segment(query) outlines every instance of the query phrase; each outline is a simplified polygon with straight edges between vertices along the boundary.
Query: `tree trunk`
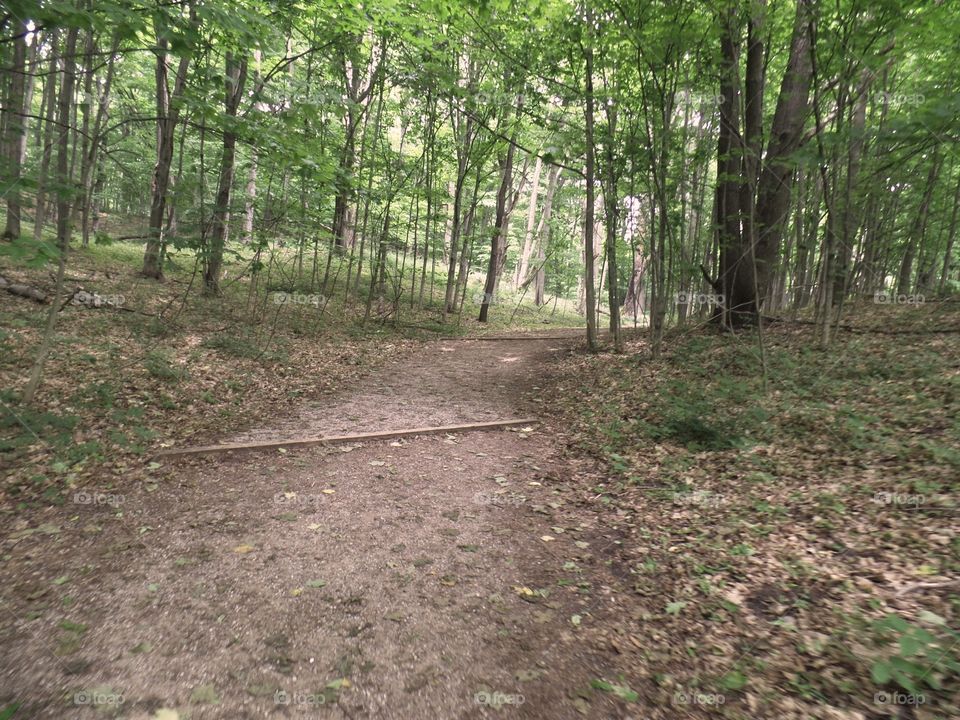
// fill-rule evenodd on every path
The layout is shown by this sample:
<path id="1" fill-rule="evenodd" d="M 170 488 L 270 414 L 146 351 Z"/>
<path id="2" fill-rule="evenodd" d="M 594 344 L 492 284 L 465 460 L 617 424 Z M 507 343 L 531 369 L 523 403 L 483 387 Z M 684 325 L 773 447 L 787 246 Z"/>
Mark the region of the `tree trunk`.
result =
<path id="1" fill-rule="evenodd" d="M 491 237 L 491 249 L 480 312 L 478 318 L 479 322 L 487 322 L 489 306 L 493 302 L 498 270 L 502 252 L 501 248 L 505 242 L 505 234 L 508 196 L 512 186 L 512 174 L 515 145 L 511 139 L 501 164 L 501 183 L 497 194 L 495 223 Z M 520 108 L 518 106 L 518 117 Z"/>
<path id="2" fill-rule="evenodd" d="M 586 166 L 585 171 L 586 193 L 586 203 L 584 219 L 584 240 L 583 245 L 587 343 L 589 351 L 595 351 L 597 347 L 597 328 L 595 286 L 594 239 L 595 224 L 594 213 L 595 191 L 594 184 L 595 172 L 594 122 L 593 53 L 592 38 L 588 38 L 584 51 L 585 65 L 585 116 Z M 588 27 L 592 27 L 592 13 L 588 13 Z"/>
<path id="3" fill-rule="evenodd" d="M 533 247 L 534 235 L 534 230 L 540 181 L 543 164 L 542 159 L 537 155 L 527 210 L 527 221 L 524 239 L 514 278 L 514 286 L 518 287 L 525 280 Z"/>
<path id="4" fill-rule="evenodd" d="M 718 138 L 718 147 L 716 200 L 719 255 L 720 256 L 718 286 L 722 289 L 723 318 L 725 324 L 732 326 L 741 325 L 753 318 L 755 314 L 753 271 L 741 232 L 740 219 L 740 193 L 737 178 L 741 175 L 740 126 L 740 93 L 738 77 L 739 48 L 732 24 L 736 16 L 731 12 L 722 24 L 720 41 L 722 60 L 720 83 L 720 124 Z"/>
<path id="5" fill-rule="evenodd" d="M 13 45 L 13 60 L 10 70 L 10 80 L 9 93 L 4 108 L 4 146 L 3 159 L 6 165 L 4 175 L 7 179 L 8 185 L 6 189 L 7 203 L 6 224 L 2 237 L 6 239 L 18 239 L 21 233 L 21 197 L 19 188 L 22 164 L 26 146 L 26 114 L 30 109 L 25 107 L 26 87 L 26 67 L 27 53 L 26 34 L 30 27 L 25 20 L 18 29 L 18 36 Z"/>
<path id="6" fill-rule="evenodd" d="M 898 295 L 910 294 L 913 284 L 913 265 L 917 249 L 923 241 L 925 235 L 933 191 L 937 181 L 943 157 L 935 150 L 928 173 L 924 192 L 918 209 L 914 232 L 910 233 L 900 267 L 896 291 Z"/>
<path id="7" fill-rule="evenodd" d="M 958 182 L 954 196 L 950 222 L 946 247 L 944 254 L 941 276 L 939 281 L 938 290 L 940 294 L 944 293 L 951 273 L 952 263 L 952 252 L 958 228 L 958 217 L 960 217 L 960 182 Z"/>
<path id="8" fill-rule="evenodd" d="M 57 202 L 58 208 L 57 239 L 59 254 L 55 293 L 51 303 L 41 344 L 22 397 L 24 404 L 32 404 L 41 380 L 44 365 L 52 347 L 60 306 L 71 233 L 71 193 L 69 133 L 61 131 L 58 142 L 57 167 L 57 180 L 59 189 Z M 74 67 L 78 32 L 78 28 L 74 27 L 67 30 L 64 52 L 64 76 L 59 97 L 57 118 L 58 126 L 66 128 L 70 122 L 70 113 L 74 100 L 75 71 Z"/>
<path id="9" fill-rule="evenodd" d="M 223 148 L 217 194 L 212 219 L 210 249 L 204 279 L 204 293 L 209 296 L 217 296 L 221 294 L 219 283 L 227 234 L 230 211 L 231 192 L 233 183 L 237 137 L 234 123 L 246 80 L 247 66 L 246 57 L 237 62 L 232 53 L 228 51 L 226 55 L 225 90 L 225 112 L 226 118 L 223 136 Z"/>
<path id="10" fill-rule="evenodd" d="M 609 329 L 614 341 L 615 352 L 622 352 L 622 344 L 620 328 L 620 302 L 618 298 L 618 276 L 616 256 L 616 239 L 619 226 L 618 217 L 618 200 L 614 148 L 616 133 L 617 108 L 608 104 L 605 108 L 607 119 L 604 171 L 606 181 L 604 189 L 605 224 L 606 234 L 605 245 L 607 272 L 607 282 L 609 317 Z"/>
<path id="11" fill-rule="evenodd" d="M 780 244 L 790 207 L 791 190 L 795 174 L 795 166 L 791 156 L 801 144 L 805 122 L 809 112 L 809 97 L 813 71 L 810 53 L 810 25 L 814 22 L 815 0 L 798 0 L 789 57 L 781 85 L 758 189 L 756 217 L 758 235 L 756 249 L 756 285 L 758 292 L 757 303 L 761 302 L 767 295 L 774 269 L 779 260 Z"/>
<path id="12" fill-rule="evenodd" d="M 149 220 L 148 238 L 143 261 L 142 276 L 161 280 L 164 274 L 162 269 L 167 198 L 175 140 L 175 129 L 178 123 L 180 110 L 179 105 L 185 86 L 190 57 L 186 52 L 180 57 L 172 92 L 168 86 L 167 55 L 168 42 L 162 21 L 157 21 L 156 94 L 157 124 L 157 160 L 153 174 L 151 206 Z M 191 22 L 195 22 L 196 16 L 195 10 L 191 5 L 190 12 Z"/>
<path id="13" fill-rule="evenodd" d="M 49 168 L 54 142 L 57 89 L 57 68 L 59 61 L 59 38 L 57 30 L 53 30 L 50 36 L 50 54 L 46 76 L 43 96 L 41 104 L 44 120 L 38 124 L 38 132 L 43 125 L 43 139 L 36 197 L 35 218 L 33 238 L 36 243 L 40 241 L 46 215 L 46 187 Z"/>

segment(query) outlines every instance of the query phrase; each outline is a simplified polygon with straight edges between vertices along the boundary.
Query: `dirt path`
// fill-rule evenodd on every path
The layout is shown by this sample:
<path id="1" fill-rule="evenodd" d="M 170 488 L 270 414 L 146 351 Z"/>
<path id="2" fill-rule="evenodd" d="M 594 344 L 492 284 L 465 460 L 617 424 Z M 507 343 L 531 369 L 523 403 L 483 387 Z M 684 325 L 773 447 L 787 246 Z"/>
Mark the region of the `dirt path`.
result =
<path id="1" fill-rule="evenodd" d="M 606 676 L 609 651 L 582 640 L 583 625 L 612 601 L 605 592 L 605 567 L 589 543 L 588 527 L 552 527 L 549 514 L 564 501 L 549 481 L 557 452 L 548 434 L 537 428 L 428 437 L 194 461 L 156 470 L 157 482 L 126 490 L 123 496 L 49 511 L 5 532 L 0 580 L 0 703 L 23 702 L 20 718 L 151 717 L 161 708 L 177 709 L 181 718 L 470 718 L 510 716 L 520 718 L 632 717 L 622 702 L 589 690 L 591 679 Z M 228 440 L 280 438 L 479 421 L 541 414 L 542 409 L 524 396 L 536 387 L 540 366 L 571 344 L 565 340 L 440 343 L 384 368 L 359 387 L 346 390 L 321 406 L 299 408 L 282 420 Z"/>

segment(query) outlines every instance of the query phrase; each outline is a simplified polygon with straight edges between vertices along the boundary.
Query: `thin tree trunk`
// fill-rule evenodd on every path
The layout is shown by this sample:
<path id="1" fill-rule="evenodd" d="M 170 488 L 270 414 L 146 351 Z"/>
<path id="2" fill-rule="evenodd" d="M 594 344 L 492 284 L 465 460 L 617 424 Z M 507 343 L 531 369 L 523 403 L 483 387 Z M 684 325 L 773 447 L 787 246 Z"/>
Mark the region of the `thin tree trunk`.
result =
<path id="1" fill-rule="evenodd" d="M 950 278 L 952 263 L 952 253 L 958 228 L 958 218 L 960 218 L 960 182 L 958 182 L 954 196 L 950 222 L 946 247 L 944 254 L 942 270 L 938 286 L 938 291 L 941 295 L 946 291 L 947 282 Z"/>
<path id="2" fill-rule="evenodd" d="M 225 96 L 226 126 L 223 133 L 223 148 L 217 195 L 213 212 L 209 255 L 204 276 L 204 293 L 209 296 L 217 296 L 221 294 L 219 282 L 228 230 L 230 211 L 231 192 L 233 183 L 237 135 L 232 123 L 236 115 L 243 93 L 247 71 L 247 57 L 242 58 L 239 63 L 229 51 L 226 55 Z"/>
<path id="3" fill-rule="evenodd" d="M 22 397 L 24 404 L 31 404 L 37 392 L 46 360 L 52 348 L 61 299 L 71 232 L 71 193 L 69 133 L 60 132 L 58 143 L 57 178 L 59 189 L 57 204 L 58 208 L 57 239 L 59 256 L 55 293 L 51 303 L 41 344 Z M 64 52 L 64 74 L 58 105 L 58 125 L 62 128 L 69 126 L 71 106 L 74 102 L 74 90 L 75 80 L 74 60 L 79 29 L 75 27 L 67 30 Z"/>
<path id="4" fill-rule="evenodd" d="M 595 171 L 594 119 L 593 58 L 592 39 L 588 39 L 588 43 L 584 49 L 585 69 L 585 116 L 586 166 L 585 171 L 586 193 L 586 203 L 584 219 L 584 240 L 583 244 L 584 264 L 584 277 L 587 345 L 590 351 L 595 351 L 597 347 L 597 331 L 595 285 L 594 240 L 595 224 L 594 213 L 595 191 L 594 185 Z M 592 27 L 592 13 L 588 12 L 588 27 Z"/>
<path id="5" fill-rule="evenodd" d="M 36 198 L 34 231 L 33 236 L 35 242 L 39 242 L 42 236 L 47 207 L 46 188 L 51 156 L 53 152 L 55 127 L 54 119 L 56 114 L 57 82 L 60 44 L 58 32 L 55 28 L 50 35 L 50 54 L 47 71 L 42 102 L 44 120 L 38 124 L 38 132 L 43 125 L 43 139 Z"/>
<path id="6" fill-rule="evenodd" d="M 910 293 L 913 286 L 913 264 L 917 249 L 924 240 L 932 197 L 942 163 L 942 157 L 935 150 L 927 176 L 925 188 L 917 214 L 917 219 L 914 225 L 914 232 L 910 232 L 900 267 L 896 291 L 898 295 L 905 295 Z"/>
<path id="7" fill-rule="evenodd" d="M 4 188 L 7 199 L 6 223 L 2 237 L 8 239 L 20 238 L 21 231 L 21 197 L 19 185 L 21 177 L 22 159 L 25 154 L 27 134 L 27 121 L 25 115 L 29 109 L 25 107 L 26 94 L 26 70 L 27 52 L 26 35 L 29 30 L 28 21 L 23 21 L 18 29 L 18 36 L 13 45 L 13 60 L 10 70 L 10 83 L 9 92 L 4 108 L 4 147 L 3 160 L 7 166 L 3 174 L 8 180 L 8 186 Z"/>
<path id="8" fill-rule="evenodd" d="M 167 199 L 174 148 L 175 129 L 179 119 L 179 103 L 185 87 L 190 55 L 185 52 L 181 55 L 174 81 L 172 93 L 168 86 L 167 54 L 168 42 L 164 25 L 157 26 L 156 89 L 157 131 L 157 161 L 154 170 L 148 236 L 143 263 L 142 276 L 162 280 L 163 270 L 164 227 L 165 223 Z M 190 12 L 191 23 L 196 21 L 195 10 L 191 5 Z"/>
<path id="9" fill-rule="evenodd" d="M 527 212 L 527 221 L 524 239 L 514 278 L 514 286 L 519 287 L 526 277 L 528 271 L 529 261 L 533 249 L 534 237 L 534 225 L 536 217 L 540 180 L 543 164 L 541 157 L 537 156 L 535 164 Z"/>
<path id="10" fill-rule="evenodd" d="M 514 136 L 509 143 L 501 164 L 501 183 L 497 194 L 495 223 L 491 237 L 491 248 L 482 301 L 478 318 L 479 322 L 487 322 L 489 307 L 494 300 L 494 294 L 501 255 L 501 249 L 505 241 L 508 196 L 512 186 L 512 173 L 513 169 L 515 130 Z M 518 101 L 517 114 L 519 118 L 522 103 Z"/>

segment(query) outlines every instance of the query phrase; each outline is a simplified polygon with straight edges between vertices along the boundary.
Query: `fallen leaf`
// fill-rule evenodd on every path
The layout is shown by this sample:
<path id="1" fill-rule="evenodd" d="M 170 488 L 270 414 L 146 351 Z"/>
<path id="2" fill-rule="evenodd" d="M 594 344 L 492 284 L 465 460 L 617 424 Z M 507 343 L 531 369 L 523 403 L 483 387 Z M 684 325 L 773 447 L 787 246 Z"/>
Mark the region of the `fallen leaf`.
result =
<path id="1" fill-rule="evenodd" d="M 209 684 L 197 686 L 193 690 L 190 697 L 190 702 L 200 704 L 220 704 L 220 699 L 213 685 Z"/>

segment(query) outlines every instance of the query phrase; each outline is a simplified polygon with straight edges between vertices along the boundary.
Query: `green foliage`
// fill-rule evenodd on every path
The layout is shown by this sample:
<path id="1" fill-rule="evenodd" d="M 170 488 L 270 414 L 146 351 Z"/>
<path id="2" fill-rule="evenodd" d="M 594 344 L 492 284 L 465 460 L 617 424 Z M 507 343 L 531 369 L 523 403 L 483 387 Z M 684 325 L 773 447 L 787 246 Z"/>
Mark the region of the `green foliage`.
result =
<path id="1" fill-rule="evenodd" d="M 713 393 L 707 394 L 693 384 L 675 383 L 670 385 L 662 395 L 659 404 L 659 418 L 646 426 L 646 435 L 654 440 L 675 442 L 692 451 L 707 450 L 724 450 L 741 446 L 745 441 L 745 432 L 759 427 L 752 418 L 734 414 L 730 400 L 731 395 L 739 395 L 743 385 L 733 383 L 716 387 Z"/>
<path id="2" fill-rule="evenodd" d="M 873 627 L 880 640 L 895 643 L 897 648 L 885 657 L 874 662 L 871 668 L 871 677 L 879 686 L 897 686 L 911 693 L 921 693 L 925 686 L 937 690 L 943 689 L 946 680 L 960 675 L 960 654 L 956 651 L 960 643 L 960 634 L 949 629 L 942 618 L 928 611 L 923 611 L 920 618 L 934 630 L 929 630 L 919 625 L 910 623 L 898 615 L 892 613 L 875 622 Z"/>
<path id="3" fill-rule="evenodd" d="M 143 365 L 150 375 L 161 380 L 181 380 L 185 371 L 181 367 L 176 364 L 171 351 L 162 349 L 156 349 L 148 352 L 143 361 Z"/>
<path id="4" fill-rule="evenodd" d="M 247 336 L 238 336 L 234 334 L 221 333 L 204 338 L 203 342 L 203 346 L 223 352 L 234 357 L 255 359 L 261 355 L 261 351 L 257 348 L 255 339 Z"/>

